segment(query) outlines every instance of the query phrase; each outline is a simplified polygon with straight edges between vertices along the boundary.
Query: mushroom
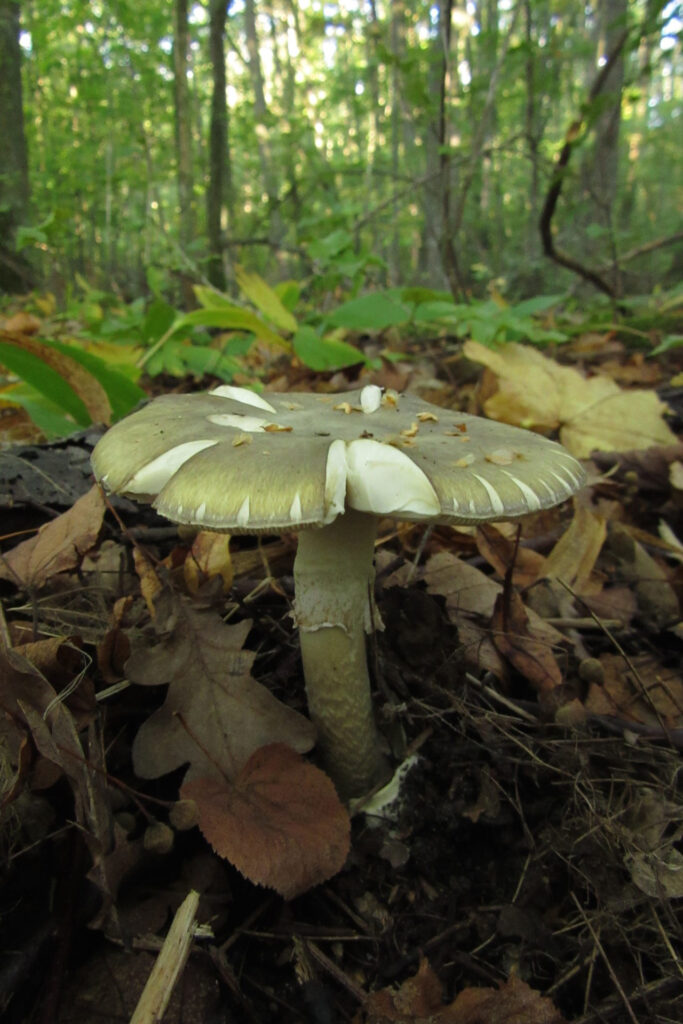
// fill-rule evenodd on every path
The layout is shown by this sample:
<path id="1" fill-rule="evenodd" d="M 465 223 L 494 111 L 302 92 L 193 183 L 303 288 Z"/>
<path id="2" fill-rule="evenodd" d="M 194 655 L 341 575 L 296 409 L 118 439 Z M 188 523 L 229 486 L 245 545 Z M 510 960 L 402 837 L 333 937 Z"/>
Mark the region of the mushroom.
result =
<path id="1" fill-rule="evenodd" d="M 373 628 L 373 557 L 378 519 L 388 516 L 408 521 L 469 524 L 513 518 L 553 506 L 567 499 L 583 484 L 583 468 L 562 446 L 529 431 L 434 406 L 410 394 L 400 394 L 371 385 L 343 394 L 261 394 L 224 384 L 207 393 L 159 397 L 112 428 L 97 444 L 92 457 L 95 475 L 107 491 L 149 501 L 167 519 L 207 530 L 249 533 L 299 532 L 294 570 L 295 606 L 309 709 L 327 769 L 343 797 L 359 795 L 381 780 L 385 767 L 374 722 L 364 636 Z"/>

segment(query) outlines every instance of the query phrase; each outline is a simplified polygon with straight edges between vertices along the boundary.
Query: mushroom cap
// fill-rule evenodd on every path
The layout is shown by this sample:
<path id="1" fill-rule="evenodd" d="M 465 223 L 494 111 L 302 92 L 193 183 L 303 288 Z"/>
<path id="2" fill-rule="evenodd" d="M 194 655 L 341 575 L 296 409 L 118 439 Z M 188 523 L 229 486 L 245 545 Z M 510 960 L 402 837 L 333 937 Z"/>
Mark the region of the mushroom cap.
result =
<path id="1" fill-rule="evenodd" d="M 333 521 L 346 507 L 405 520 L 470 523 L 513 518 L 553 506 L 570 497 L 585 481 L 581 464 L 560 445 L 529 431 L 432 405 L 412 395 L 387 392 L 373 385 L 341 394 L 260 394 L 225 384 L 207 393 L 161 396 L 114 426 L 96 445 L 91 459 L 96 477 L 108 491 L 151 501 L 159 513 L 173 521 L 229 532 L 272 533 L 325 525 Z"/>

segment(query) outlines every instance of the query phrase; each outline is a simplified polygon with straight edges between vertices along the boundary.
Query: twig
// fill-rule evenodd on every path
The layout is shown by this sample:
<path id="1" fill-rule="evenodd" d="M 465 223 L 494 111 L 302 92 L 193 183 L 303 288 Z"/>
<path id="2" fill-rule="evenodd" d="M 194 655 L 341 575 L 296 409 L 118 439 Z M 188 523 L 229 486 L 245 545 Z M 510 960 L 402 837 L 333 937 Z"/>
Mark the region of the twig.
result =
<path id="1" fill-rule="evenodd" d="M 199 901 L 199 893 L 192 889 L 177 911 L 158 957 L 152 969 L 129 1024 L 160 1024 L 176 984 L 181 975 L 190 952 Z"/>

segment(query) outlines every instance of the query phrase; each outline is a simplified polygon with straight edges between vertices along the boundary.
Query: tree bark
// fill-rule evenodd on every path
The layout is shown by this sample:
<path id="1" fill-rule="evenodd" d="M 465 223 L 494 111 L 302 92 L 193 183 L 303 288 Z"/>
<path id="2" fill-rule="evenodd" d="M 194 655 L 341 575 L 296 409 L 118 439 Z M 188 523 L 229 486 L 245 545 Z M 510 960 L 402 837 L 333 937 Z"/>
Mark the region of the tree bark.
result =
<path id="1" fill-rule="evenodd" d="M 174 41 L 173 45 L 175 124 L 175 136 L 179 213 L 179 237 L 181 249 L 186 251 L 193 239 L 195 228 L 194 199 L 194 183 L 192 153 L 192 134 L 188 69 L 189 40 L 188 17 L 188 0 L 175 0 L 174 9 Z M 190 280 L 183 276 L 183 298 L 186 304 L 192 304 L 193 297 Z"/>
<path id="2" fill-rule="evenodd" d="M 259 43 L 256 22 L 256 9 L 254 0 L 245 0 L 244 14 L 247 48 L 249 59 L 249 70 L 252 84 L 254 115 L 256 127 L 255 135 L 262 175 L 263 186 L 268 200 L 268 236 L 271 244 L 277 245 L 282 238 L 283 230 L 279 207 L 278 178 L 274 168 L 271 152 L 269 121 L 259 49 Z"/>
<path id="3" fill-rule="evenodd" d="M 21 70 L 20 25 L 20 3 L 16 0 L 0 0 L 0 138 L 3 142 L 0 146 L 0 290 L 12 292 L 28 289 L 31 285 L 32 275 L 30 267 L 22 255 L 15 251 L 16 230 L 25 219 L 27 212 L 29 193 L 27 144 L 24 129 Z"/>
<path id="4" fill-rule="evenodd" d="M 228 228 L 232 226 L 232 186 L 228 112 L 226 100 L 226 68 L 224 39 L 226 20 L 231 0 L 210 0 L 210 30 L 209 45 L 212 70 L 212 87 L 209 148 L 209 180 L 207 190 L 207 228 L 210 256 L 208 268 L 208 278 L 215 287 L 224 290 L 226 285 L 222 236 L 225 210 Z"/>

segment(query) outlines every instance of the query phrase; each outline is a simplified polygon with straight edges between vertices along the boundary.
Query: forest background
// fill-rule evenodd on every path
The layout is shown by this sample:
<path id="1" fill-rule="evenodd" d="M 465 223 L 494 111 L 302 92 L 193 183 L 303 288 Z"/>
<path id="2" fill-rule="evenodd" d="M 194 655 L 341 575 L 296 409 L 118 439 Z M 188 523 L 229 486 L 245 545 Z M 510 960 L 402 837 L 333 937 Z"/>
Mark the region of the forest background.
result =
<path id="1" fill-rule="evenodd" d="M 402 288 L 399 300 L 488 301 L 487 310 L 540 295 L 578 305 L 603 301 L 608 319 L 631 298 L 673 289 L 681 278 L 681 82 L 680 7 L 670 0 L 604 0 L 579 5 L 572 0 L 446 0 L 440 3 L 216 0 L 200 3 L 0 0 L 0 292 L 43 292 L 43 311 L 75 313 L 90 332 L 154 344 L 174 322 L 174 307 L 196 307 L 198 282 L 238 296 L 246 268 L 276 287 L 279 301 L 290 311 L 303 302 L 318 314 L 365 291 Z M 371 316 L 351 315 L 336 326 L 382 328 L 401 321 L 392 308 Z M 246 295 L 254 302 L 258 280 L 252 277 Z M 297 325 L 280 311 L 280 329 Z"/>

